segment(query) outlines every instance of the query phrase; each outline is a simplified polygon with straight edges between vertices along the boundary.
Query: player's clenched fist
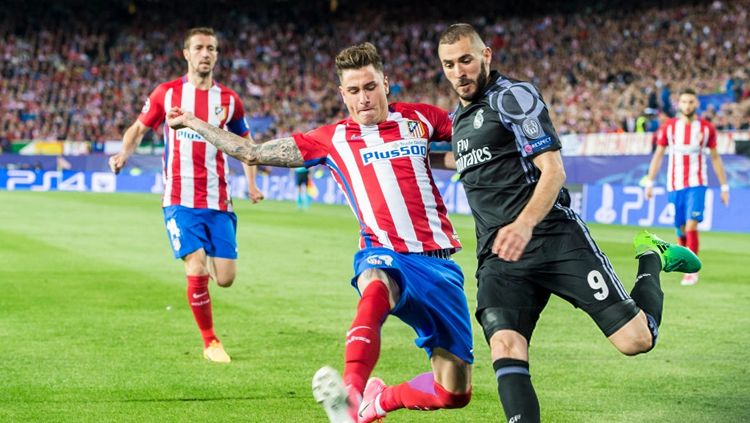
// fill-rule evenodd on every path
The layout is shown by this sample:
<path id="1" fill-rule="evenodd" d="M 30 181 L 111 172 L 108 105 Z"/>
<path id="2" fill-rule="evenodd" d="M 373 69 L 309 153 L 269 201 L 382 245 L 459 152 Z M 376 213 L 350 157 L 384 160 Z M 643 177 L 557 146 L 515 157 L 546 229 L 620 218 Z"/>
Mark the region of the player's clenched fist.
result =
<path id="1" fill-rule="evenodd" d="M 193 113 L 188 111 L 184 111 L 178 107 L 172 107 L 167 113 L 167 124 L 173 129 L 180 129 L 185 127 L 188 120 L 194 117 Z"/>
<path id="2" fill-rule="evenodd" d="M 128 155 L 123 152 L 120 152 L 110 157 L 108 163 L 110 168 L 113 173 L 118 174 L 122 168 L 126 165 L 128 159 Z"/>
<path id="3" fill-rule="evenodd" d="M 493 243 L 491 251 L 501 259 L 513 262 L 519 261 L 532 235 L 533 226 L 526 225 L 518 221 L 515 221 L 510 224 L 503 227 L 499 230 Z"/>

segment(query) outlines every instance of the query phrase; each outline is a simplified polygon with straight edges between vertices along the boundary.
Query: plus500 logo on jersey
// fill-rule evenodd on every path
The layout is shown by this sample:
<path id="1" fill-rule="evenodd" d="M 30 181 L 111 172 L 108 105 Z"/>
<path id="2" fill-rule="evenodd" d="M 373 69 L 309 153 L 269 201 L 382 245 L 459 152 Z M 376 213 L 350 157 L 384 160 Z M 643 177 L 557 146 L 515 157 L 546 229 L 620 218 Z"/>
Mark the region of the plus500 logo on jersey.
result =
<path id="1" fill-rule="evenodd" d="M 389 160 L 401 157 L 425 157 L 427 153 L 427 142 L 423 140 L 403 140 L 381 144 L 381 145 L 364 148 L 360 151 L 363 163 L 368 165 L 377 161 L 385 160 Z"/>

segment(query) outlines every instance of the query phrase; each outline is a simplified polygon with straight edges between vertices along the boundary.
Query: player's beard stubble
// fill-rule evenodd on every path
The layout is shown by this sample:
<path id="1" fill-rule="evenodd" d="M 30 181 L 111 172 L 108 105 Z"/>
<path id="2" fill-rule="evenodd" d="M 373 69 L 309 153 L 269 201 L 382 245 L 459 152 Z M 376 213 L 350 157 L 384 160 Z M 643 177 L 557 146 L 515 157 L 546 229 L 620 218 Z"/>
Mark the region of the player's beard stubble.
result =
<path id="1" fill-rule="evenodd" d="M 469 102 L 473 102 L 481 97 L 485 89 L 488 82 L 488 74 L 487 70 L 485 66 L 481 66 L 480 71 L 476 79 L 477 80 L 468 80 L 469 82 L 473 82 L 477 89 L 471 94 L 462 96 L 454 86 L 454 89 L 461 99 Z M 464 82 L 466 81 L 459 81 L 459 84 Z"/>

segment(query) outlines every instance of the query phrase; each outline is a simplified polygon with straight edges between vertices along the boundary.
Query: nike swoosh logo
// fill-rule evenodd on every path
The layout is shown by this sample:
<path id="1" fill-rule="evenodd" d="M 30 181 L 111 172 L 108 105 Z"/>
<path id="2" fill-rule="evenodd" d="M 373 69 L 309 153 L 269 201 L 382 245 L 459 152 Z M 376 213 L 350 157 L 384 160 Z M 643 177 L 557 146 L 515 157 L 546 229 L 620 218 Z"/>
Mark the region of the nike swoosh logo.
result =
<path id="1" fill-rule="evenodd" d="M 207 295 L 208 293 L 207 291 L 200 294 L 194 293 L 193 292 L 192 297 L 195 299 L 197 299 Z"/>
<path id="2" fill-rule="evenodd" d="M 363 407 L 358 411 L 358 415 L 361 419 L 362 418 L 364 417 L 364 413 L 369 406 L 373 404 L 371 402 L 369 403 L 363 404 Z"/>

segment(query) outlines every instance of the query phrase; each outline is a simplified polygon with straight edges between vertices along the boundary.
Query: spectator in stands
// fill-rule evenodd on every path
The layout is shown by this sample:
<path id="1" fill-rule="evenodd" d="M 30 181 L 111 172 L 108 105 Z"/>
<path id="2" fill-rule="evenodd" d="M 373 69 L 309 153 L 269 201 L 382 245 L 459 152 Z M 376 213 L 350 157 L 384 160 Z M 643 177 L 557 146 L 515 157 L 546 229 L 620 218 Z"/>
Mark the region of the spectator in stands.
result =
<path id="1" fill-rule="evenodd" d="M 11 146 L 10 141 L 7 137 L 8 136 L 0 135 L 0 153 L 10 151 Z"/>
<path id="2" fill-rule="evenodd" d="M 730 82 L 737 102 L 750 97 L 750 80 L 747 69 L 750 64 L 750 29 L 747 24 L 750 0 L 739 0 L 725 3 L 681 5 L 665 9 L 642 7 L 635 13 L 621 10 L 527 17 L 503 16 L 479 26 L 483 37 L 496 45 L 494 59 L 505 69 L 515 69 L 517 78 L 530 80 L 548 95 L 551 115 L 561 134 L 631 130 L 617 114 L 624 110 L 634 117 L 650 105 L 671 114 L 668 94 L 692 85 L 699 93 L 719 92 Z M 31 26 L 28 10 L 5 9 L 0 16 L 0 86 L 0 135 L 12 140 L 21 138 L 117 140 L 137 111 L 151 81 L 165 79 L 180 72 L 180 60 L 166 47 L 180 41 L 170 34 L 146 29 L 156 27 L 163 13 L 157 6 L 141 5 L 133 21 L 117 17 L 115 8 L 104 17 L 89 11 L 69 10 L 64 19 L 35 17 Z M 417 4 L 400 9 L 400 16 L 386 19 L 383 10 L 353 15 L 346 20 L 320 22 L 315 15 L 274 18 L 264 25 L 242 13 L 251 13 L 247 8 L 236 7 L 238 19 L 227 20 L 216 14 L 227 40 L 219 67 L 225 70 L 217 76 L 244 98 L 246 110 L 257 110 L 285 126 L 269 126 L 269 139 L 290 134 L 290 128 L 309 129 L 345 115 L 335 94 L 336 83 L 328 71 L 339 45 L 361 42 L 364 34 L 383 42 L 381 48 L 399 101 L 427 102 L 449 109 L 457 102 L 433 68 L 430 44 L 447 25 L 429 14 L 421 20 L 410 20 L 424 13 Z M 187 28 L 189 19 L 174 17 L 174 25 Z M 245 46 L 254 46 L 248 55 Z M 508 42 L 522 37 L 524 42 Z"/>

